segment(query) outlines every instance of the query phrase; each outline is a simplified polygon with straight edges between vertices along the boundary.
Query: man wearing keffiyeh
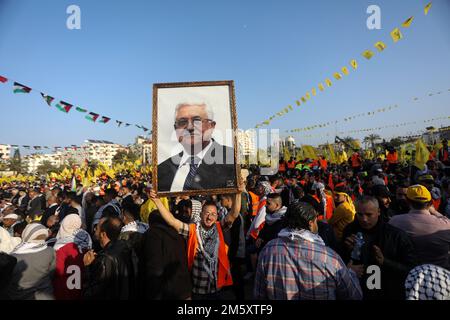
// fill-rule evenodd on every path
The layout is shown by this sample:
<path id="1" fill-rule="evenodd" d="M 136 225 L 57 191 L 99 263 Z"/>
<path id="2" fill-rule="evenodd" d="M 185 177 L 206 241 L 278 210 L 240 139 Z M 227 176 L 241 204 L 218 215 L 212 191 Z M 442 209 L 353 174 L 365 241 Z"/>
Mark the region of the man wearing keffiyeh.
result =
<path id="1" fill-rule="evenodd" d="M 213 202 L 206 202 L 203 206 L 201 214 L 201 222 L 198 224 L 186 224 L 177 219 L 167 210 L 159 199 L 153 190 L 149 196 L 153 199 L 165 221 L 187 239 L 188 267 L 191 273 L 193 286 L 193 298 L 205 300 L 216 299 L 220 297 L 220 292 L 222 288 L 233 284 L 227 252 L 228 248 L 223 237 L 223 230 L 230 228 L 236 218 L 239 216 L 241 204 L 241 193 L 244 189 L 244 183 L 241 181 L 238 193 L 234 195 L 232 208 L 228 214 L 220 221 L 218 221 L 217 205 Z"/>
<path id="2" fill-rule="evenodd" d="M 362 298 L 362 291 L 355 273 L 346 267 L 339 255 L 324 244 L 322 238 L 318 235 L 317 212 L 311 205 L 303 202 L 298 202 L 289 206 L 285 216 L 286 227 L 278 233 L 278 238 L 269 242 L 260 253 L 255 280 L 254 295 L 256 299 L 283 300 L 358 300 Z"/>
<path id="3" fill-rule="evenodd" d="M 23 230 L 22 237 L 22 243 L 17 246 L 13 251 L 11 255 L 17 258 L 17 263 L 13 271 L 7 294 L 10 299 L 17 300 L 54 300 L 52 280 L 55 269 L 55 253 L 53 248 L 47 246 L 45 241 L 49 234 L 49 230 L 39 223 L 31 223 Z"/>

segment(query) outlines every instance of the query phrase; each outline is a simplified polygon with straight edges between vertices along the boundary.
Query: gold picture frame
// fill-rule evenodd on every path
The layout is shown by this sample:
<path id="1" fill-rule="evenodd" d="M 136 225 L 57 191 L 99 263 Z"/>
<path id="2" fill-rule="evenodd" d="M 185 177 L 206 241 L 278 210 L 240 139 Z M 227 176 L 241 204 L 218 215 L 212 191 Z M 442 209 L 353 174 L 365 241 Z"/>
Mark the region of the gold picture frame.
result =
<path id="1" fill-rule="evenodd" d="M 152 122 L 152 182 L 153 188 L 158 195 L 159 196 L 199 195 L 209 195 L 215 194 L 238 193 L 238 186 L 240 179 L 240 169 L 238 153 L 237 130 L 237 118 L 235 100 L 235 95 L 234 80 L 223 80 L 221 81 L 180 82 L 168 83 L 157 83 L 153 84 L 153 99 Z M 159 141 L 158 128 L 158 113 L 159 109 L 158 102 L 158 93 L 160 89 L 183 88 L 213 87 L 215 86 L 228 86 L 228 95 L 231 119 L 233 148 L 234 166 L 234 178 L 235 184 L 231 187 L 224 186 L 219 188 L 200 189 L 176 191 L 164 190 L 159 190 L 158 187 L 158 145 Z M 173 122 L 169 122 L 168 125 L 173 126 Z"/>

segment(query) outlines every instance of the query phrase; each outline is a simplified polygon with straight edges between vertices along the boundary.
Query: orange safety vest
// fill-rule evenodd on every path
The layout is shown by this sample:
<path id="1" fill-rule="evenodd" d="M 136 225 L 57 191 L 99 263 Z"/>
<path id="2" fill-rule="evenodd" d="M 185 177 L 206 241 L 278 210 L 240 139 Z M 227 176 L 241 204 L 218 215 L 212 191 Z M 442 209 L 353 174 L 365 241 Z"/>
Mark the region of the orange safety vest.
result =
<path id="1" fill-rule="evenodd" d="M 387 155 L 387 159 L 388 163 L 393 164 L 397 163 L 398 161 L 398 155 L 396 151 L 394 153 L 390 153 L 390 151 Z"/>
<path id="2" fill-rule="evenodd" d="M 218 263 L 217 280 L 216 285 L 218 289 L 219 289 L 225 286 L 229 286 L 233 284 L 232 278 L 230 270 L 230 265 L 227 254 L 228 250 L 228 246 L 225 243 L 220 222 L 216 222 L 216 226 L 218 231 L 219 238 L 218 259 Z M 196 228 L 196 224 L 189 224 L 189 236 L 187 244 L 187 248 L 188 268 L 191 272 L 193 265 L 194 261 L 197 250 L 199 246 Z"/>
<path id="3" fill-rule="evenodd" d="M 328 220 L 330 219 L 333 214 L 334 208 L 334 201 L 332 196 L 326 193 L 325 195 L 326 199 L 326 217 L 324 217 Z"/>
<path id="4" fill-rule="evenodd" d="M 449 154 L 448 149 L 446 150 L 443 148 L 442 147 L 439 151 L 438 156 L 439 160 L 442 161 L 448 161 L 449 159 Z"/>
<path id="5" fill-rule="evenodd" d="M 325 171 L 327 168 L 327 160 L 325 159 L 321 159 L 319 160 L 320 166 L 320 167 L 324 169 Z"/>
<path id="6" fill-rule="evenodd" d="M 258 211 L 259 203 L 259 196 L 258 196 L 254 193 L 250 191 L 249 194 L 251 198 L 252 206 L 252 213 L 251 213 L 253 217 L 257 215 Z"/>
<path id="7" fill-rule="evenodd" d="M 430 162 L 430 160 L 434 160 L 436 157 L 436 153 L 437 152 L 434 151 L 430 152 L 428 161 L 429 160 Z"/>
<path id="8" fill-rule="evenodd" d="M 319 203 L 320 203 L 320 199 L 319 198 L 315 193 L 312 197 Z M 322 220 L 324 219 L 323 215 L 319 215 L 321 216 L 318 216 L 318 220 Z"/>
<path id="9" fill-rule="evenodd" d="M 354 153 L 351 158 L 352 166 L 353 168 L 361 166 L 361 161 L 358 153 Z"/>
<path id="10" fill-rule="evenodd" d="M 286 170 L 286 163 L 284 162 L 280 163 L 279 162 L 279 167 L 278 171 L 281 172 L 285 172 Z"/>
<path id="11" fill-rule="evenodd" d="M 295 169 L 296 164 L 295 161 L 288 161 L 287 165 L 288 169 Z"/>

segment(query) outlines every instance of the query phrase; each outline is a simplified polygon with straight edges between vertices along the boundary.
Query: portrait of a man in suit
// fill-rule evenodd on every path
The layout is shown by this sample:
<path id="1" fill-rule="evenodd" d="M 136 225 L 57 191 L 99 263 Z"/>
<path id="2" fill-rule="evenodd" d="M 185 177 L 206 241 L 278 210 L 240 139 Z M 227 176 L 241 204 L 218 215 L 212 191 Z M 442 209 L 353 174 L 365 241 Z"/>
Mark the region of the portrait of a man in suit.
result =
<path id="1" fill-rule="evenodd" d="M 234 149 L 219 143 L 212 137 L 217 123 L 221 119 L 216 119 L 213 108 L 210 103 L 205 100 L 198 99 L 198 101 L 183 101 L 178 103 L 175 108 L 173 127 L 175 131 L 177 141 L 182 147 L 182 151 L 177 154 L 170 157 L 160 163 L 157 168 L 158 180 L 158 192 L 177 192 L 193 190 L 215 189 L 236 187 L 236 174 L 234 154 Z"/>

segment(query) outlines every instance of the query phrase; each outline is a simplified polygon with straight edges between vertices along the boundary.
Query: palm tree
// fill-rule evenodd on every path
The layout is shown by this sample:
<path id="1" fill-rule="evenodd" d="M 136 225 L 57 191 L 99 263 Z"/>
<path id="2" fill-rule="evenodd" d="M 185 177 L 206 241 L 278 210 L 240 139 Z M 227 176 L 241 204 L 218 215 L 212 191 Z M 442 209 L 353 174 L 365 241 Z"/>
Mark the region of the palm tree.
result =
<path id="1" fill-rule="evenodd" d="M 371 149 L 375 150 L 375 145 L 377 141 L 381 140 L 381 137 L 377 134 L 371 134 L 367 136 L 366 136 L 363 141 L 364 143 L 369 144 L 370 142 L 371 148 Z"/>

